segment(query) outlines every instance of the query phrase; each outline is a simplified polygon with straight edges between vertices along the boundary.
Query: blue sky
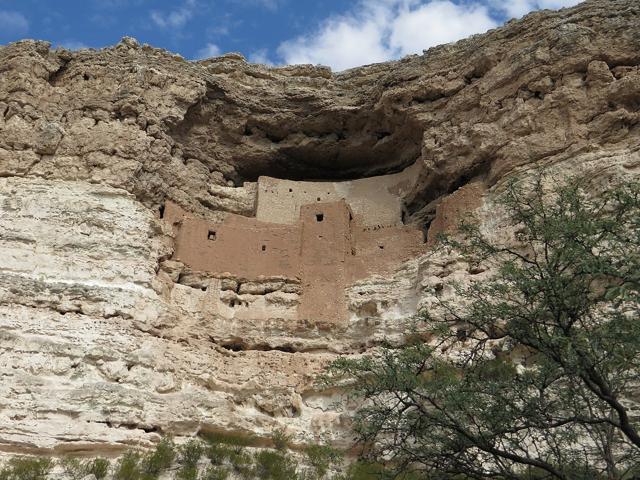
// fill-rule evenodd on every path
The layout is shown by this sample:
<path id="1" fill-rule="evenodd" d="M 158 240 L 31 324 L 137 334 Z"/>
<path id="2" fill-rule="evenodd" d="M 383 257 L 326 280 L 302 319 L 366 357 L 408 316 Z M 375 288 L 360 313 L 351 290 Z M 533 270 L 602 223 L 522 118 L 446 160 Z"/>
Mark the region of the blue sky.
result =
<path id="1" fill-rule="evenodd" d="M 560 8 L 578 4 L 579 0 L 12 0 L 0 0 L 0 44 L 26 38 L 48 40 L 55 46 L 63 46 L 70 49 L 99 48 L 115 44 L 124 36 L 133 36 L 141 42 L 176 52 L 189 59 L 205 58 L 227 52 L 240 52 L 251 61 L 270 64 L 317 63 L 331 66 L 335 70 L 397 58 L 484 31 L 539 8 Z"/>

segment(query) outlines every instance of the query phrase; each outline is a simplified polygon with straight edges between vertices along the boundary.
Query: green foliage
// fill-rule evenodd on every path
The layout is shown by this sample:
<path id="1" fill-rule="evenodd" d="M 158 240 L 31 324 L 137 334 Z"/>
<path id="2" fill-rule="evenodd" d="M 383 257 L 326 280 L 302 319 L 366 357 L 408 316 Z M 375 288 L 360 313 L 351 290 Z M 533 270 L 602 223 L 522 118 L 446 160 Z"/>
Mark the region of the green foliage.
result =
<path id="1" fill-rule="evenodd" d="M 68 458 L 64 458 L 59 462 L 66 474 L 73 480 L 79 480 L 86 476 L 84 465 L 80 459 L 71 457 L 66 457 Z"/>
<path id="2" fill-rule="evenodd" d="M 45 480 L 50 471 L 54 465 L 54 461 L 48 458 L 28 457 L 18 457 L 10 459 L 0 472 L 0 480 Z"/>
<path id="3" fill-rule="evenodd" d="M 205 470 L 199 480 L 225 480 L 229 477 L 229 472 L 226 468 L 217 466 L 210 466 Z"/>
<path id="4" fill-rule="evenodd" d="M 127 451 L 118 461 L 114 475 L 114 480 L 140 480 L 142 474 L 140 466 L 141 455 L 137 452 L 131 451 Z"/>
<path id="5" fill-rule="evenodd" d="M 225 461 L 229 460 L 234 454 L 237 450 L 237 447 L 232 447 L 227 445 L 219 444 L 214 443 L 207 446 L 205 453 L 207 457 L 213 465 L 223 465 Z"/>
<path id="6" fill-rule="evenodd" d="M 289 443 L 292 437 L 286 433 L 285 429 L 280 428 L 275 430 L 272 435 L 272 439 L 274 446 L 277 450 L 284 451 L 289 447 Z"/>
<path id="7" fill-rule="evenodd" d="M 245 452 L 245 446 L 255 444 L 256 440 L 252 437 L 231 434 L 211 433 L 207 433 L 202 436 L 208 442 L 205 451 L 206 456 L 214 466 L 220 466 L 228 462 L 235 473 L 243 478 L 251 478 L 253 469 L 253 458 Z"/>
<path id="8" fill-rule="evenodd" d="M 219 444 L 237 446 L 257 446 L 258 442 L 254 436 L 235 433 L 219 432 L 206 432 L 201 434 L 201 436 L 208 444 Z"/>
<path id="9" fill-rule="evenodd" d="M 338 450 L 327 445 L 310 445 L 305 448 L 305 452 L 307 460 L 314 470 L 315 478 L 320 479 L 324 478 L 328 472 L 330 467 L 338 465 L 342 463 L 344 455 Z"/>
<path id="10" fill-rule="evenodd" d="M 83 461 L 77 458 L 68 457 L 61 460 L 60 463 L 66 474 L 73 480 L 80 480 L 88 475 L 94 475 L 97 480 L 101 480 L 105 478 L 108 472 L 110 463 L 109 460 L 102 458 L 97 458 L 90 460 Z"/>
<path id="11" fill-rule="evenodd" d="M 203 443 L 201 441 L 193 439 L 189 441 L 180 447 L 179 458 L 180 467 L 177 473 L 177 478 L 181 480 L 196 480 L 198 476 L 198 463 L 205 450 Z"/>
<path id="12" fill-rule="evenodd" d="M 465 260 L 471 271 L 481 264 L 488 273 L 469 285 L 450 284 L 456 293 L 454 302 L 434 290 L 433 303 L 414 326 L 412 338 L 436 338 L 430 345 L 415 341 L 406 347 L 355 360 L 341 358 L 330 367 L 326 380 L 335 386 L 350 387 L 353 397 L 364 400 L 355 417 L 355 430 L 371 461 L 391 459 L 390 465 L 398 472 L 419 466 L 432 479 L 483 478 L 508 479 L 624 479 L 626 470 L 640 464 L 640 426 L 629 410 L 628 394 L 640 374 L 640 185 L 629 184 L 594 198 L 591 189 L 576 178 L 564 183 L 540 175 L 528 189 L 509 184 L 500 201 L 515 233 L 515 239 L 502 243 L 485 234 L 472 218 L 461 226 L 462 239 L 446 239 L 443 248 Z"/>
<path id="13" fill-rule="evenodd" d="M 232 467 L 234 472 L 242 478 L 244 479 L 248 479 L 252 478 L 253 468 L 253 458 L 245 452 L 243 447 L 237 447 L 231 451 L 228 460 Z"/>
<path id="14" fill-rule="evenodd" d="M 336 480 L 383 480 L 389 478 L 391 478 L 386 470 L 381 464 L 370 462 L 364 460 L 360 460 L 351 464 L 344 475 L 338 477 Z"/>
<path id="15" fill-rule="evenodd" d="M 153 452 L 147 454 L 142 457 L 140 461 L 141 479 L 144 480 L 152 480 L 158 478 L 158 477 L 162 471 L 168 469 L 172 464 L 175 458 L 175 447 L 173 443 L 170 439 L 164 439 L 157 444 Z"/>
<path id="16" fill-rule="evenodd" d="M 99 480 L 106 478 L 109 469 L 110 463 L 108 459 L 102 458 L 95 458 L 85 464 L 86 471 L 87 475 L 92 474 Z"/>
<path id="17" fill-rule="evenodd" d="M 255 476 L 260 479 L 269 480 L 293 480 L 297 479 L 296 464 L 290 456 L 279 451 L 267 450 L 263 450 L 255 455 Z"/>

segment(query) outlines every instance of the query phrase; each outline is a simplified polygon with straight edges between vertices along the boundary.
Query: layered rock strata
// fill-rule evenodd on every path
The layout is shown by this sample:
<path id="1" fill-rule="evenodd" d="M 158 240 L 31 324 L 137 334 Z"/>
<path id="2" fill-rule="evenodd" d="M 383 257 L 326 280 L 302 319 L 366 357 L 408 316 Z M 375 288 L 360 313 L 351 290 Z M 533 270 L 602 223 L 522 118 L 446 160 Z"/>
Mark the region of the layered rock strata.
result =
<path id="1" fill-rule="evenodd" d="M 127 38 L 112 48 L 71 52 L 30 40 L 0 47 L 0 376 L 0 451 L 5 452 L 118 452 L 130 445 L 149 445 L 163 434 L 186 436 L 210 429 L 268 435 L 276 428 L 285 426 L 298 444 L 328 436 L 348 443 L 346 416 L 334 404 L 335 392 L 322 391 L 313 380 L 324 364 L 339 354 L 360 354 L 384 341 L 402 342 L 406 319 L 438 296 L 451 296 L 448 280 L 466 281 L 489 273 L 470 268 L 431 246 L 438 232 L 452 230 L 462 214 L 475 210 L 487 232 L 505 237 L 504 220 L 493 204 L 504 183 L 544 166 L 557 176 L 584 175 L 591 179 L 595 191 L 637 175 L 640 168 L 640 6 L 633 0 L 590 0 L 570 10 L 538 12 L 488 33 L 393 62 L 363 67 L 336 74 L 323 67 L 299 66 L 276 68 L 249 64 L 235 54 L 194 63 Z M 340 322 L 327 322 L 319 305 L 301 313 L 299 297 L 314 286 L 302 270 L 249 272 L 186 261 L 180 250 L 182 230 L 166 219 L 173 205 L 207 231 L 233 224 L 264 222 L 275 228 L 295 228 L 309 198 L 290 203 L 274 198 L 256 205 L 263 175 L 278 179 L 275 185 L 304 189 L 307 181 L 330 188 L 311 205 L 338 205 L 358 217 L 360 230 L 385 225 L 426 235 L 429 242 L 378 267 L 335 279 L 335 304 L 340 304 Z M 382 186 L 373 197 L 344 193 L 370 176 Z M 398 175 L 408 166 L 411 176 L 402 186 L 379 176 Z M 295 265 L 319 265 L 302 251 Z M 364 249 L 380 247 L 369 237 L 361 242 Z"/>

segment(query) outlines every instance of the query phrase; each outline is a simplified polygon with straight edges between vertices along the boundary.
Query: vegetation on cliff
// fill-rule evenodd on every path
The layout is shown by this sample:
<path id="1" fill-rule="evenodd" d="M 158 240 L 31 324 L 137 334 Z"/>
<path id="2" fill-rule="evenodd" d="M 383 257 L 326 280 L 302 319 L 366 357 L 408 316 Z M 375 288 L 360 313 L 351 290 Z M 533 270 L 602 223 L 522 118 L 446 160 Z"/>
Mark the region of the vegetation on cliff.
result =
<path id="1" fill-rule="evenodd" d="M 365 458 L 383 463 L 398 471 L 414 471 L 431 479 L 459 478 L 534 479 L 628 479 L 640 476 L 640 423 L 634 414 L 640 358 L 640 185 L 618 187 L 598 196 L 588 189 L 585 182 L 574 179 L 553 188 L 544 187 L 554 182 L 542 174 L 527 189 L 510 184 L 500 200 L 514 234 L 509 241 L 498 241 L 471 218 L 463 223 L 458 238 L 445 239 L 443 247 L 459 253 L 478 274 L 489 265 L 494 266 L 468 285 L 453 285 L 455 302 L 442 298 L 421 314 L 416 326 L 416 341 L 404 348 L 383 350 L 380 354 L 359 359 L 342 358 L 330 367 L 329 381 L 345 386 L 345 381 L 362 401 L 354 424 Z"/>
<path id="2" fill-rule="evenodd" d="M 154 480 L 159 479 L 192 480 L 223 480 L 227 479 L 260 480 L 364 480 L 370 478 L 374 467 L 361 463 L 346 467 L 345 473 L 336 474 L 343 466 L 343 452 L 324 444 L 309 445 L 296 455 L 290 449 L 289 438 L 282 430 L 277 430 L 272 437 L 273 448 L 249 448 L 257 446 L 254 438 L 230 434 L 208 433 L 177 446 L 170 438 L 164 438 L 151 451 L 128 450 L 114 464 L 103 458 L 83 460 L 73 457 L 62 458 L 58 461 L 51 458 L 34 456 L 13 458 L 0 468 L 0 480 L 46 480 L 51 478 L 70 480 L 99 480 L 107 478 L 114 480 Z"/>

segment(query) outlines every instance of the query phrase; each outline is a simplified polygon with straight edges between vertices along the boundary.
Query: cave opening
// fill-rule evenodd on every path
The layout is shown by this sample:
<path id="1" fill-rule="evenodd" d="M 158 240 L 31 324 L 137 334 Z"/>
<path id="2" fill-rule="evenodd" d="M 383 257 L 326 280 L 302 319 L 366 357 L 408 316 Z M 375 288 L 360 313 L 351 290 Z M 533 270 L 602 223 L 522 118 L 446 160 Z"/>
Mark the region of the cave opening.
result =
<path id="1" fill-rule="evenodd" d="M 296 181 L 351 180 L 398 172 L 415 162 L 421 155 L 424 126 L 421 120 L 408 112 L 387 108 L 379 104 L 379 94 L 373 94 L 364 101 L 359 101 L 344 108 L 327 108 L 326 102 L 312 96 L 302 101 L 296 100 L 289 104 L 289 99 L 279 99 L 276 112 L 270 110 L 270 103 L 262 112 L 250 112 L 241 103 L 232 102 L 217 85 L 209 84 L 205 97 L 190 107 L 183 118 L 171 127 L 169 133 L 185 157 L 198 159 L 219 172 L 221 164 L 225 164 L 225 178 L 240 187 L 243 182 L 255 182 L 261 175 Z M 231 122 L 220 121 L 220 114 L 237 121 Z"/>

